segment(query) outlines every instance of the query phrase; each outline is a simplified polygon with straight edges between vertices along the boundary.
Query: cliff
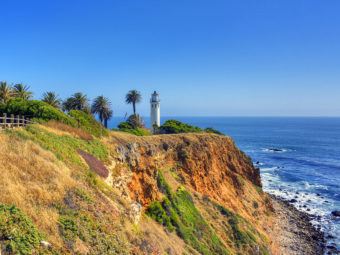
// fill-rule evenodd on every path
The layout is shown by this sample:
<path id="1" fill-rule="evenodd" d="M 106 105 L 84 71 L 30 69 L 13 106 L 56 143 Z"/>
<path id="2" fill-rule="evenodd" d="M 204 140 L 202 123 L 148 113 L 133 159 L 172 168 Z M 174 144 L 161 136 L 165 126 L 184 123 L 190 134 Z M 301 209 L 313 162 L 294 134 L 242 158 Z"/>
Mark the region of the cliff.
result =
<path id="1" fill-rule="evenodd" d="M 210 134 L 164 135 L 140 137 L 119 132 L 112 132 L 106 137 L 98 139 L 74 128 L 54 124 L 52 125 L 37 125 L 0 134 L 0 172 L 2 196 L 0 198 L 0 243 L 4 254 L 172 254 L 276 254 L 279 246 L 269 234 L 274 222 L 274 215 L 270 199 L 262 190 L 259 172 L 248 157 L 236 147 L 233 141 L 228 137 Z M 21 226 L 14 236 L 10 234 L 13 229 L 17 229 Z"/>

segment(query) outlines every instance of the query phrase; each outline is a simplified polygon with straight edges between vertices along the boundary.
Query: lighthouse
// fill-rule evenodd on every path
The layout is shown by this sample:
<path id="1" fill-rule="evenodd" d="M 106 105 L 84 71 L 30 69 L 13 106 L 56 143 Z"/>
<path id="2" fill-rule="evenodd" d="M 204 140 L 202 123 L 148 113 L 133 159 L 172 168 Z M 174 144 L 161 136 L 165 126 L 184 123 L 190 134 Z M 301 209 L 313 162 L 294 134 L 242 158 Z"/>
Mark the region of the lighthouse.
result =
<path id="1" fill-rule="evenodd" d="M 151 111 L 150 115 L 151 123 L 151 128 L 152 132 L 155 132 L 154 128 L 156 124 L 157 127 L 161 126 L 160 125 L 160 102 L 159 95 L 155 90 L 154 92 L 151 96 L 150 103 Z"/>

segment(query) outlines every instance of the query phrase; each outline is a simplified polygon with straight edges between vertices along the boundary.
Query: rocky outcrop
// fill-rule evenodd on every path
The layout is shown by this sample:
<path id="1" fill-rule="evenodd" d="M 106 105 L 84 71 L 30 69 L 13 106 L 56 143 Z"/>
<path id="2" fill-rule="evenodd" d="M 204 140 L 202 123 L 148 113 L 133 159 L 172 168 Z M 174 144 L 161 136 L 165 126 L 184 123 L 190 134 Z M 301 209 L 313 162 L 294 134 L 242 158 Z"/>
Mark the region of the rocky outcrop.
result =
<path id="1" fill-rule="evenodd" d="M 260 187 L 261 185 L 259 170 L 253 166 L 251 159 L 238 149 L 229 137 L 207 134 L 166 135 L 138 138 L 140 137 L 121 136 L 117 134 L 108 142 L 115 147 L 116 155 L 116 160 L 126 165 L 133 173 L 129 187 L 133 198 L 144 206 L 159 197 L 155 178 L 158 170 L 167 169 L 171 169 L 180 181 L 184 184 L 189 186 L 196 191 L 210 196 L 218 200 L 224 200 L 223 196 L 227 189 L 235 194 L 243 193 L 244 185 L 244 181 L 249 182 L 256 186 Z"/>

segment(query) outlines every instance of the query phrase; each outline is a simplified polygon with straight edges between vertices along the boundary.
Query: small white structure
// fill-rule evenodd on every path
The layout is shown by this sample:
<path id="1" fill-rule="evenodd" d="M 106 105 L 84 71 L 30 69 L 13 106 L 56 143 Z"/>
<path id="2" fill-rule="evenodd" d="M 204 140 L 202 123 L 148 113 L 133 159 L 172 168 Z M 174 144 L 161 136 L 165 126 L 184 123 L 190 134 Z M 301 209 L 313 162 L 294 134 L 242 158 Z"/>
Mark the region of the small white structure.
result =
<path id="1" fill-rule="evenodd" d="M 154 126 L 155 124 L 158 128 L 160 125 L 160 102 L 159 95 L 155 90 L 154 92 L 151 96 L 150 102 L 151 110 L 151 115 L 150 113 L 151 121 L 151 129 L 153 133 L 154 131 Z"/>

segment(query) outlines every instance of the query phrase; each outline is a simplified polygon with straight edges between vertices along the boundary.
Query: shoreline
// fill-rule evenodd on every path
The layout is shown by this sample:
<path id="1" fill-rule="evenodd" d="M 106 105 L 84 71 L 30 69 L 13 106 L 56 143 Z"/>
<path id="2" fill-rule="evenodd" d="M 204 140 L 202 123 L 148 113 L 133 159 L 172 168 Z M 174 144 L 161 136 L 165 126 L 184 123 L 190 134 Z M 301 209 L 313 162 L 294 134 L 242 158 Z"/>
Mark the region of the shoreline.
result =
<path id="1" fill-rule="evenodd" d="M 285 255 L 323 255 L 326 251 L 326 243 L 325 234 L 321 231 L 315 228 L 310 222 L 312 218 L 310 215 L 300 211 L 288 202 L 273 195 L 270 195 L 276 218 L 273 230 L 273 234 L 279 246 L 280 254 Z M 337 254 L 335 250 L 328 254 Z"/>

